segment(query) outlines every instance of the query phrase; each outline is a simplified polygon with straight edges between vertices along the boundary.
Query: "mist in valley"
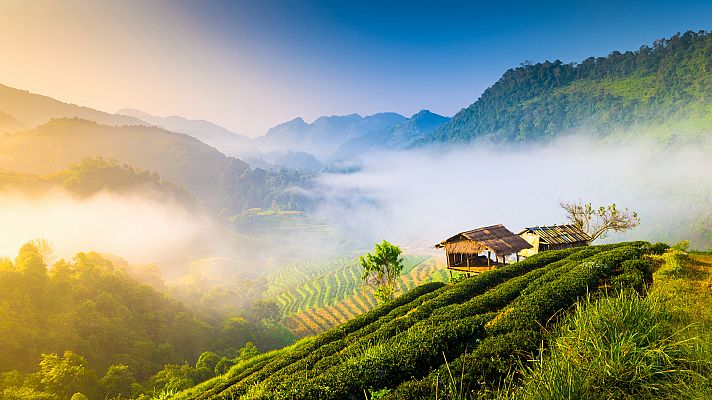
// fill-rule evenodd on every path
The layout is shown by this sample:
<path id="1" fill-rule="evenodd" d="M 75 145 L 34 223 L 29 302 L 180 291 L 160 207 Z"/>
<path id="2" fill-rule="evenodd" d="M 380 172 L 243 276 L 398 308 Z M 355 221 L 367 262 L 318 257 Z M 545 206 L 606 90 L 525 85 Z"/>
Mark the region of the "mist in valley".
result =
<path id="1" fill-rule="evenodd" d="M 358 172 L 347 174 L 325 174 L 320 177 L 318 188 L 312 194 L 322 200 L 315 214 L 352 232 L 359 232 L 374 240 L 387 239 L 410 247 L 413 251 L 424 250 L 455 233 L 477 227 L 502 223 L 515 233 L 524 227 L 568 223 L 559 202 L 591 202 L 595 206 L 612 204 L 637 211 L 641 221 L 640 226 L 624 234 L 612 233 L 601 241 L 617 241 L 631 239 L 675 242 L 689 239 L 696 248 L 710 248 L 712 184 L 712 161 L 704 145 L 665 146 L 646 140 L 619 140 L 607 142 L 585 136 L 567 136 L 550 144 L 527 146 L 480 144 L 465 145 L 444 151 L 435 148 L 400 152 L 369 153 L 361 158 Z"/>

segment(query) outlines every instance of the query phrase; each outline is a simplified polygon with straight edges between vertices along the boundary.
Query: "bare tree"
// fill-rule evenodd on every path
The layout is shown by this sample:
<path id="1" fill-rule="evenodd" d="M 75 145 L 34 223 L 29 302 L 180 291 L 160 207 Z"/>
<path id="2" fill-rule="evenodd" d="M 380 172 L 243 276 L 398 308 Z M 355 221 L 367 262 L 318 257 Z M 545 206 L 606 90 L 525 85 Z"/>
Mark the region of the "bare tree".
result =
<path id="1" fill-rule="evenodd" d="M 560 202 L 560 206 L 566 211 L 567 217 L 573 224 L 577 226 L 589 235 L 594 240 L 605 237 L 609 231 L 620 232 L 631 229 L 639 225 L 640 220 L 636 212 L 626 209 L 622 210 L 618 210 L 615 203 L 607 206 L 602 206 L 596 209 L 592 207 L 591 203 L 584 204 L 580 202 L 574 203 Z"/>

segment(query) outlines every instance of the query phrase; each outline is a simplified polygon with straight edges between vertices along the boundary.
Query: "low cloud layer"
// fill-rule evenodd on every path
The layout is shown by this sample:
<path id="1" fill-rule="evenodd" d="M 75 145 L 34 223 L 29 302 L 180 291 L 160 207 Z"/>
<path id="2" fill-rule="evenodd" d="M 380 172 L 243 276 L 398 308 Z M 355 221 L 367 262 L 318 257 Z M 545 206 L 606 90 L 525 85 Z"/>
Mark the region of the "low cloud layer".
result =
<path id="1" fill-rule="evenodd" d="M 328 174 L 323 176 L 315 195 L 323 199 L 318 215 L 377 240 L 384 238 L 410 246 L 427 247 L 457 232 L 481 226 L 502 223 L 514 232 L 527 226 L 567 223 L 559 202 L 581 200 L 598 205 L 616 203 L 619 208 L 627 207 L 640 213 L 641 225 L 629 234 L 610 234 L 607 241 L 635 238 L 672 242 L 692 238 L 696 247 L 712 246 L 702 232 L 710 227 L 712 192 L 712 160 L 703 147 L 686 146 L 669 149 L 645 141 L 605 144 L 581 137 L 568 137 L 549 145 L 513 148 L 505 146 L 472 145 L 445 152 L 431 150 L 374 154 L 363 159 L 361 171 L 350 174 Z"/>
<path id="2" fill-rule="evenodd" d="M 198 257 L 203 250 L 196 250 L 196 245 L 203 242 L 202 237 L 214 236 L 216 228 L 208 218 L 193 214 L 180 206 L 163 204 L 137 194 L 124 196 L 102 192 L 88 198 L 78 198 L 60 189 L 38 196 L 16 192 L 0 192 L 0 226 L 4 227 L 0 233 L 0 255 L 12 257 L 23 243 L 36 238 L 48 239 L 52 244 L 58 258 L 69 258 L 79 251 L 96 251 L 118 255 L 133 263 L 163 262 L 167 263 L 176 262 L 182 258 L 187 251 L 195 252 Z"/>

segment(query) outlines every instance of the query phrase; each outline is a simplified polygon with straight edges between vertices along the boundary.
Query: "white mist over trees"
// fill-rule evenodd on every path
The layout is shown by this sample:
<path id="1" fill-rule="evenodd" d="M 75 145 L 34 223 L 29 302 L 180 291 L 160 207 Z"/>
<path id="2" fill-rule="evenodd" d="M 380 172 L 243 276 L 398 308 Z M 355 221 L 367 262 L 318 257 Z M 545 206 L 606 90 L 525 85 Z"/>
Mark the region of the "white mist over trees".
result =
<path id="1" fill-rule="evenodd" d="M 323 199 L 318 215 L 374 238 L 384 237 L 413 246 L 428 247 L 451 234 L 474 227 L 502 223 L 515 230 L 525 227 L 567 222 L 559 202 L 585 199 L 595 204 L 616 204 L 636 210 L 641 220 L 640 226 L 624 234 L 612 234 L 606 239 L 614 241 L 630 238 L 675 242 L 693 237 L 693 246 L 709 248 L 712 223 L 709 219 L 712 188 L 712 162 L 703 146 L 688 145 L 671 147 L 644 140 L 607 142 L 572 135 L 546 145 L 518 146 L 472 144 L 447 151 L 432 149 L 403 152 L 373 153 L 362 158 L 360 171 L 350 174 L 326 174 L 321 177 L 319 189 L 313 194 Z"/>

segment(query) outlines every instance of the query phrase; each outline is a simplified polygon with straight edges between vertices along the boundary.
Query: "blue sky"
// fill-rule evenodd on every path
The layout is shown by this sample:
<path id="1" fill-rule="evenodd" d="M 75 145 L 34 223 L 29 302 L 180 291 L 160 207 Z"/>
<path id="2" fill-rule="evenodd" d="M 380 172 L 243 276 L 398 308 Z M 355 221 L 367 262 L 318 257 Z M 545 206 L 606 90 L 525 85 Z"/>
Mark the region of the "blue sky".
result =
<path id="1" fill-rule="evenodd" d="M 526 60 L 537 62 L 547 60 L 578 61 L 590 56 L 603 56 L 614 50 L 634 50 L 659 38 L 690 30 L 710 29 L 712 24 L 712 1 L 664 2 L 544 2 L 384 1 L 150 1 L 132 0 L 96 3 L 80 0 L 27 2 L 12 0 L 0 5 L 0 34 L 7 43 L 5 66 L 0 66 L 0 82 L 109 111 L 131 106 L 158 115 L 174 114 L 212 120 L 238 132 L 254 136 L 280 122 L 302 115 L 308 121 L 322 115 L 394 111 L 409 115 L 425 108 L 449 116 L 471 103 L 505 71 Z M 28 28 L 54 26 L 21 42 L 23 47 L 11 48 Z M 49 40 L 61 42 L 61 51 L 47 46 Z"/>

